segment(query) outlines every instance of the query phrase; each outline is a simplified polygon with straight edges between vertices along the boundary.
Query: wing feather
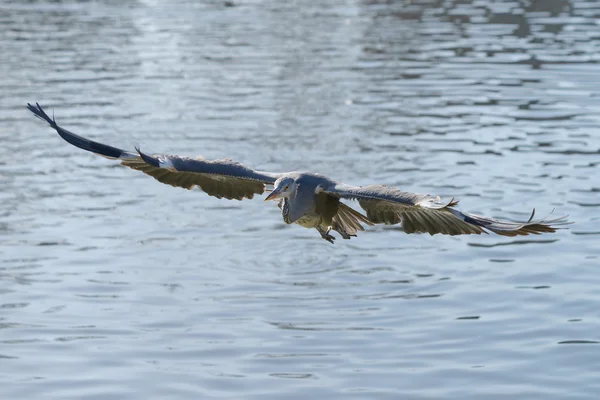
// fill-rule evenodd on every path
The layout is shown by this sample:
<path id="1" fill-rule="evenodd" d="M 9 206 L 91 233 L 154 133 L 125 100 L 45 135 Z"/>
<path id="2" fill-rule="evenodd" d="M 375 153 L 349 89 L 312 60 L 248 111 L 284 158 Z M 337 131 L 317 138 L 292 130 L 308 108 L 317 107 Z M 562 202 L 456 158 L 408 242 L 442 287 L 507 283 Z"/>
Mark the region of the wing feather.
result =
<path id="1" fill-rule="evenodd" d="M 266 184 L 273 184 L 280 175 L 266 172 L 253 170 L 239 163 L 228 160 L 216 160 L 212 161 L 199 158 L 194 159 L 172 155 L 152 156 L 140 152 L 131 152 L 96 142 L 78 135 L 61 127 L 55 122 L 54 118 L 50 118 L 37 102 L 35 106 L 28 103 L 28 108 L 37 117 L 47 122 L 64 140 L 77 147 L 111 159 L 119 159 L 123 165 L 142 172 L 154 178 L 160 182 L 176 187 L 191 189 L 196 186 L 211 196 L 219 198 L 236 199 L 251 198 L 256 194 L 263 194 Z"/>
<path id="2" fill-rule="evenodd" d="M 405 233 L 427 232 L 432 235 L 440 233 L 449 235 L 472 234 L 482 234 L 488 231 L 505 236 L 513 236 L 554 232 L 569 223 L 565 217 L 550 219 L 533 220 L 535 209 L 528 222 L 515 222 L 495 219 L 459 211 L 455 207 L 458 203 L 453 197 L 450 201 L 444 202 L 438 197 L 401 191 L 397 189 L 382 185 L 374 185 L 359 187 L 335 183 L 323 190 L 327 194 L 341 198 L 357 200 L 362 208 L 366 211 L 367 216 L 373 223 L 396 224 L 401 223 Z"/>

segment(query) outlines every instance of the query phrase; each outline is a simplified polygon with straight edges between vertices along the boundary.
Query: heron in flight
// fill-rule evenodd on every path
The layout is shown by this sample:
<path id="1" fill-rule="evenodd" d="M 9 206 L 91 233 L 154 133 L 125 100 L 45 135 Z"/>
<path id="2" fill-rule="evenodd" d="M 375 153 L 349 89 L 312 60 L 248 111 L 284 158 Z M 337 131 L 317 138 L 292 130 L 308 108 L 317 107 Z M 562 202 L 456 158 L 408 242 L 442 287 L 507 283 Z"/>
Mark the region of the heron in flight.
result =
<path id="1" fill-rule="evenodd" d="M 332 243 L 335 238 L 330 231 L 336 231 L 345 239 L 349 239 L 364 230 L 363 225 L 386 224 L 400 224 L 406 233 L 426 232 L 432 235 L 439 233 L 449 235 L 493 233 L 505 236 L 536 234 L 551 232 L 568 223 L 565 218 L 533 220 L 535 209 L 527 222 L 505 221 L 463 212 L 455 208 L 458 203 L 454 198 L 449 201 L 443 201 L 438 197 L 406 192 L 383 185 L 353 186 L 334 181 L 320 174 L 301 172 L 275 173 L 254 170 L 229 159 L 207 160 L 201 157 L 191 158 L 174 155 L 148 155 L 136 147 L 136 151 L 127 151 L 93 141 L 75 134 L 61 127 L 36 102 L 35 106 L 28 104 L 28 108 L 37 117 L 47 122 L 64 140 L 77 147 L 111 159 L 119 159 L 124 166 L 144 172 L 162 183 L 187 189 L 197 187 L 213 197 L 240 200 L 264 193 L 267 187 L 274 187 L 264 201 L 277 200 L 284 220 L 287 224 L 295 223 L 307 228 L 315 228 L 324 239 Z M 366 211 L 366 216 L 344 204 L 342 200 L 357 200 L 361 208 Z"/>

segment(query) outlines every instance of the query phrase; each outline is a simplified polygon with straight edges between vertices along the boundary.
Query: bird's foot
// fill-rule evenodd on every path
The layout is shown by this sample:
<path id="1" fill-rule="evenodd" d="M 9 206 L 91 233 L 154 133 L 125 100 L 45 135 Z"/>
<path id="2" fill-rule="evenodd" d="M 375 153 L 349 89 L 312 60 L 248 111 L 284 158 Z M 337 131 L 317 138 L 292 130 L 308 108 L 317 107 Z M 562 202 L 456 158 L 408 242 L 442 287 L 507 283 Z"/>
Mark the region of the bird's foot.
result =
<path id="1" fill-rule="evenodd" d="M 322 238 L 333 244 L 334 244 L 335 237 L 334 236 L 327 233 L 321 233 Z"/>
<path id="2" fill-rule="evenodd" d="M 322 238 L 333 244 L 335 239 L 335 237 L 329 234 L 330 230 L 330 229 L 325 230 L 325 229 L 318 227 L 317 228 L 318 232 L 321 234 Z"/>
<path id="3" fill-rule="evenodd" d="M 340 233 L 340 234 L 342 238 L 347 240 L 357 236 L 356 234 L 349 234 L 344 231 L 340 232 L 340 231 L 337 232 Z"/>

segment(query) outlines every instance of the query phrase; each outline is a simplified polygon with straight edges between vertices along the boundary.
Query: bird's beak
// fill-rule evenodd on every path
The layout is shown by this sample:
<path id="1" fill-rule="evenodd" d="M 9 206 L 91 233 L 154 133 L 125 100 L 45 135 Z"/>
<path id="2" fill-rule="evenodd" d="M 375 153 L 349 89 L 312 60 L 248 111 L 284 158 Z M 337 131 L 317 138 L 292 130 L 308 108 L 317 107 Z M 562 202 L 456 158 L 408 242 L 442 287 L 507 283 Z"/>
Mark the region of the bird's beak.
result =
<path id="1" fill-rule="evenodd" d="M 264 201 L 274 200 L 278 199 L 281 192 L 281 189 L 276 188 L 271 191 L 271 192 L 265 199 Z"/>

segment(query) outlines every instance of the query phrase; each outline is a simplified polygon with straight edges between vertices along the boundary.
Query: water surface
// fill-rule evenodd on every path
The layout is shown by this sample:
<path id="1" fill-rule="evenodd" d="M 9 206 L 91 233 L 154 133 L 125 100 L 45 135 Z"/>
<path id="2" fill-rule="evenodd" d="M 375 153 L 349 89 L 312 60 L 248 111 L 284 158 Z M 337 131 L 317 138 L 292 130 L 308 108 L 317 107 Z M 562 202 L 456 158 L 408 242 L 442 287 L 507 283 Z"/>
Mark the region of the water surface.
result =
<path id="1" fill-rule="evenodd" d="M 106 0 L 93 2 L 5 1 L 0 4 L 0 91 L 0 393 L 2 398 L 106 399 L 190 398 L 298 399 L 317 398 L 394 399 L 595 399 L 600 390 L 599 245 L 600 83 L 600 6 L 595 1 L 426 1 L 170 2 L 142 1 L 127 3 Z M 211 158 L 230 157 L 255 168 L 274 171 L 311 170 L 354 184 L 384 183 L 408 190 L 461 199 L 461 209 L 497 217 L 526 219 L 534 206 L 540 214 L 568 214 L 575 223 L 567 232 L 523 238 L 405 235 L 398 227 L 373 227 L 355 239 L 330 245 L 312 231 L 284 224 L 274 204 L 218 200 L 198 191 L 176 189 L 68 145 L 24 108 L 35 100 L 54 112 L 59 123 L 74 131 L 115 146 Z"/>

